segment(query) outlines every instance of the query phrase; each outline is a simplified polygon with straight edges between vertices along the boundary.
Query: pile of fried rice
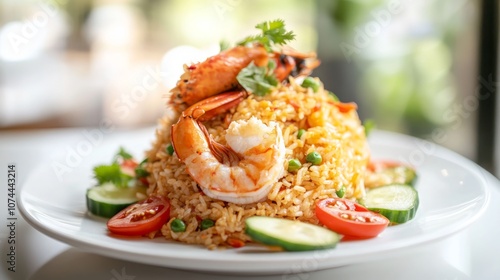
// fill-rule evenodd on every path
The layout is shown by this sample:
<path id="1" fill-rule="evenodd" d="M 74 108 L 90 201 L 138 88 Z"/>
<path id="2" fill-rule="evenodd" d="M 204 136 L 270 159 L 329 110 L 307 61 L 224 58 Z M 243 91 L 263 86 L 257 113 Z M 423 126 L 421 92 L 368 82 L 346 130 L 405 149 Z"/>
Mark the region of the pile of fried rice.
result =
<path id="1" fill-rule="evenodd" d="M 265 201 L 244 205 L 234 204 L 211 198 L 205 195 L 186 171 L 186 167 L 175 155 L 169 155 L 166 149 L 170 143 L 171 124 L 178 122 L 176 118 L 165 116 L 160 122 L 152 148 L 146 153 L 149 160 L 147 168 L 150 173 L 150 186 L 148 192 L 167 197 L 171 202 L 170 219 L 162 228 L 160 232 L 151 233 L 151 237 L 160 234 L 167 239 L 192 244 L 202 244 L 211 249 L 229 246 L 237 247 L 252 240 L 245 234 L 245 218 L 257 215 L 283 218 L 318 224 L 315 214 L 315 202 L 319 199 L 337 196 L 335 192 L 341 188 L 345 189 L 344 198 L 355 199 L 364 196 L 364 176 L 369 156 L 369 151 L 364 129 L 355 110 L 343 112 L 335 105 L 337 101 L 333 95 L 321 87 L 316 93 L 310 88 L 303 88 L 291 78 L 288 84 L 279 86 L 266 96 L 260 97 L 251 94 L 236 107 L 212 120 L 204 123 L 212 137 L 221 144 L 225 144 L 224 133 L 230 122 L 237 120 L 249 120 L 253 115 L 267 124 L 271 121 L 277 121 L 282 129 L 286 150 L 286 166 L 290 159 L 299 159 L 303 166 L 297 171 L 287 173 L 285 165 L 285 175 L 274 184 Z M 319 165 L 313 165 L 305 161 L 306 154 L 315 151 L 322 155 L 323 162 Z M 186 225 L 186 232 L 173 232 L 169 224 L 176 218 L 182 219 Z M 216 226 L 203 230 L 199 229 L 202 219 L 212 219 Z M 299 129 L 307 130 L 299 140 L 297 136 Z"/>

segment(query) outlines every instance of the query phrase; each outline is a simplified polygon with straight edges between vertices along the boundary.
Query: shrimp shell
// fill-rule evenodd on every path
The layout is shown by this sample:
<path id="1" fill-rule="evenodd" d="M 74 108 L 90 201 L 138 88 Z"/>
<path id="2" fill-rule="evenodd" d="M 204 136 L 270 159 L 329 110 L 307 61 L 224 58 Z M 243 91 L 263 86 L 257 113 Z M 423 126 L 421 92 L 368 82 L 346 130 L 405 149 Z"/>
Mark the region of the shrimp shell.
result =
<path id="1" fill-rule="evenodd" d="M 237 46 L 209 58 L 203 62 L 194 64 L 190 66 L 185 66 L 185 73 L 182 75 L 175 88 L 171 90 L 172 95 L 171 100 L 173 104 L 182 104 L 191 105 L 206 98 L 235 88 L 239 85 L 236 78 L 239 72 L 248 65 L 252 61 L 259 65 L 267 61 L 267 51 L 262 47 L 251 47 Z"/>

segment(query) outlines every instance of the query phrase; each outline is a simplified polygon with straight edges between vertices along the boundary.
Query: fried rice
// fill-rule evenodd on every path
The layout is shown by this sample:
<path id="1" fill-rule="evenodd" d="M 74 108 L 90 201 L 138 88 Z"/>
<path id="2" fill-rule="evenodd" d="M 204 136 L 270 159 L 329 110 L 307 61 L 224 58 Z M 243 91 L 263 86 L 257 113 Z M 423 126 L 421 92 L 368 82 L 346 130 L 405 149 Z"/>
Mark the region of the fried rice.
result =
<path id="1" fill-rule="evenodd" d="M 254 215 L 277 217 L 318 224 L 315 214 L 315 202 L 319 199 L 337 196 L 336 191 L 343 188 L 345 192 L 344 198 L 355 199 L 364 196 L 364 176 L 369 156 L 369 151 L 364 129 L 355 110 L 343 112 L 335 105 L 336 101 L 333 95 L 321 87 L 316 93 L 310 88 L 303 88 L 291 78 L 287 85 L 280 85 L 269 94 L 263 97 L 250 95 L 235 108 L 224 114 L 204 123 L 212 137 L 221 144 L 225 144 L 224 133 L 230 122 L 237 120 L 247 120 L 254 116 L 266 123 L 273 121 L 278 122 L 282 130 L 286 148 L 285 170 L 290 159 L 297 159 L 303 164 L 299 170 L 292 172 L 285 171 L 285 175 L 273 185 L 265 201 L 243 205 L 226 202 L 211 198 L 205 195 L 186 171 L 186 167 L 174 154 L 170 156 L 166 149 L 170 142 L 171 125 L 178 119 L 166 116 L 161 119 L 152 148 L 147 153 L 148 160 L 147 169 L 150 173 L 148 193 L 167 197 L 171 203 L 170 220 L 158 231 L 150 235 L 161 235 L 167 239 L 192 244 L 201 244 L 211 249 L 229 246 L 240 246 L 252 240 L 245 234 L 245 219 Z M 306 162 L 306 154 L 317 151 L 323 158 L 321 165 L 313 165 Z M 173 232 L 169 224 L 176 218 L 183 220 L 186 225 L 185 232 Z M 203 219 L 212 219 L 216 225 L 207 229 L 201 230 L 200 225 Z M 297 136 L 299 129 L 307 130 L 299 140 Z"/>

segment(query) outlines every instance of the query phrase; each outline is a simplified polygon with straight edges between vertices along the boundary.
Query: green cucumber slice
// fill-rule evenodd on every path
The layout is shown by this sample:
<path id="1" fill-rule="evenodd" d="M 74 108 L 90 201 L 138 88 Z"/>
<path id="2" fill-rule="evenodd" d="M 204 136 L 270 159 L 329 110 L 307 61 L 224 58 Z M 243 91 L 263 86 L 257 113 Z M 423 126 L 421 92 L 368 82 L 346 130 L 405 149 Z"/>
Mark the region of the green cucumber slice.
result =
<path id="1" fill-rule="evenodd" d="M 415 184 L 417 177 L 416 171 L 412 168 L 407 166 L 397 166 L 399 167 L 388 168 L 388 169 L 384 171 L 384 173 L 391 174 L 395 180 L 394 183 L 405 184 L 407 184 L 413 186 Z"/>
<path id="2" fill-rule="evenodd" d="M 395 184 L 405 184 L 409 185 L 414 186 L 417 180 L 417 175 L 416 170 L 408 166 L 400 165 L 401 166 L 387 167 L 377 171 L 373 172 L 373 176 L 367 182 L 367 187 L 372 188 L 388 185 Z"/>
<path id="3" fill-rule="evenodd" d="M 250 236 L 253 240 L 262 243 L 266 245 L 282 247 L 285 251 L 304 251 L 330 248 L 334 248 L 341 238 L 339 234 L 322 227 L 298 221 L 294 221 L 281 218 L 277 218 L 261 216 L 255 216 L 246 219 L 246 234 Z"/>
<path id="4" fill-rule="evenodd" d="M 88 189 L 86 193 L 86 200 L 87 208 L 92 214 L 107 218 L 111 218 L 120 211 L 130 205 L 137 202 L 139 199 L 140 193 L 145 195 L 146 191 L 146 188 L 141 186 L 133 187 L 119 188 L 111 183 L 105 183 L 105 184 Z"/>
<path id="5" fill-rule="evenodd" d="M 382 214 L 391 221 L 391 224 L 401 224 L 410 220 L 415 216 L 419 203 L 418 192 L 412 186 L 403 184 L 393 184 L 375 188 L 368 190 L 364 198 L 360 200 L 360 203 L 370 210 Z"/>

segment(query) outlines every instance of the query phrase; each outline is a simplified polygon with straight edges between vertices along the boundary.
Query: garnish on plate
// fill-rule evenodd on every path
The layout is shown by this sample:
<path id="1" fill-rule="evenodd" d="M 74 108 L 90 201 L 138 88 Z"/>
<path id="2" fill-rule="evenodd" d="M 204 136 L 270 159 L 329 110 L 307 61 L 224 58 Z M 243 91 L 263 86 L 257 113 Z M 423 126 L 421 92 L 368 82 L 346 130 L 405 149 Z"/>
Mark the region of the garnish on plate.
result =
<path id="1" fill-rule="evenodd" d="M 97 181 L 97 185 L 87 190 L 86 195 L 87 208 L 95 215 L 110 218 L 126 207 L 142 199 L 146 198 L 146 191 L 147 181 L 145 177 L 149 175 L 143 166 L 147 159 L 138 164 L 131 154 L 121 147 L 115 156 L 111 164 L 99 165 L 93 168 L 94 177 Z"/>

